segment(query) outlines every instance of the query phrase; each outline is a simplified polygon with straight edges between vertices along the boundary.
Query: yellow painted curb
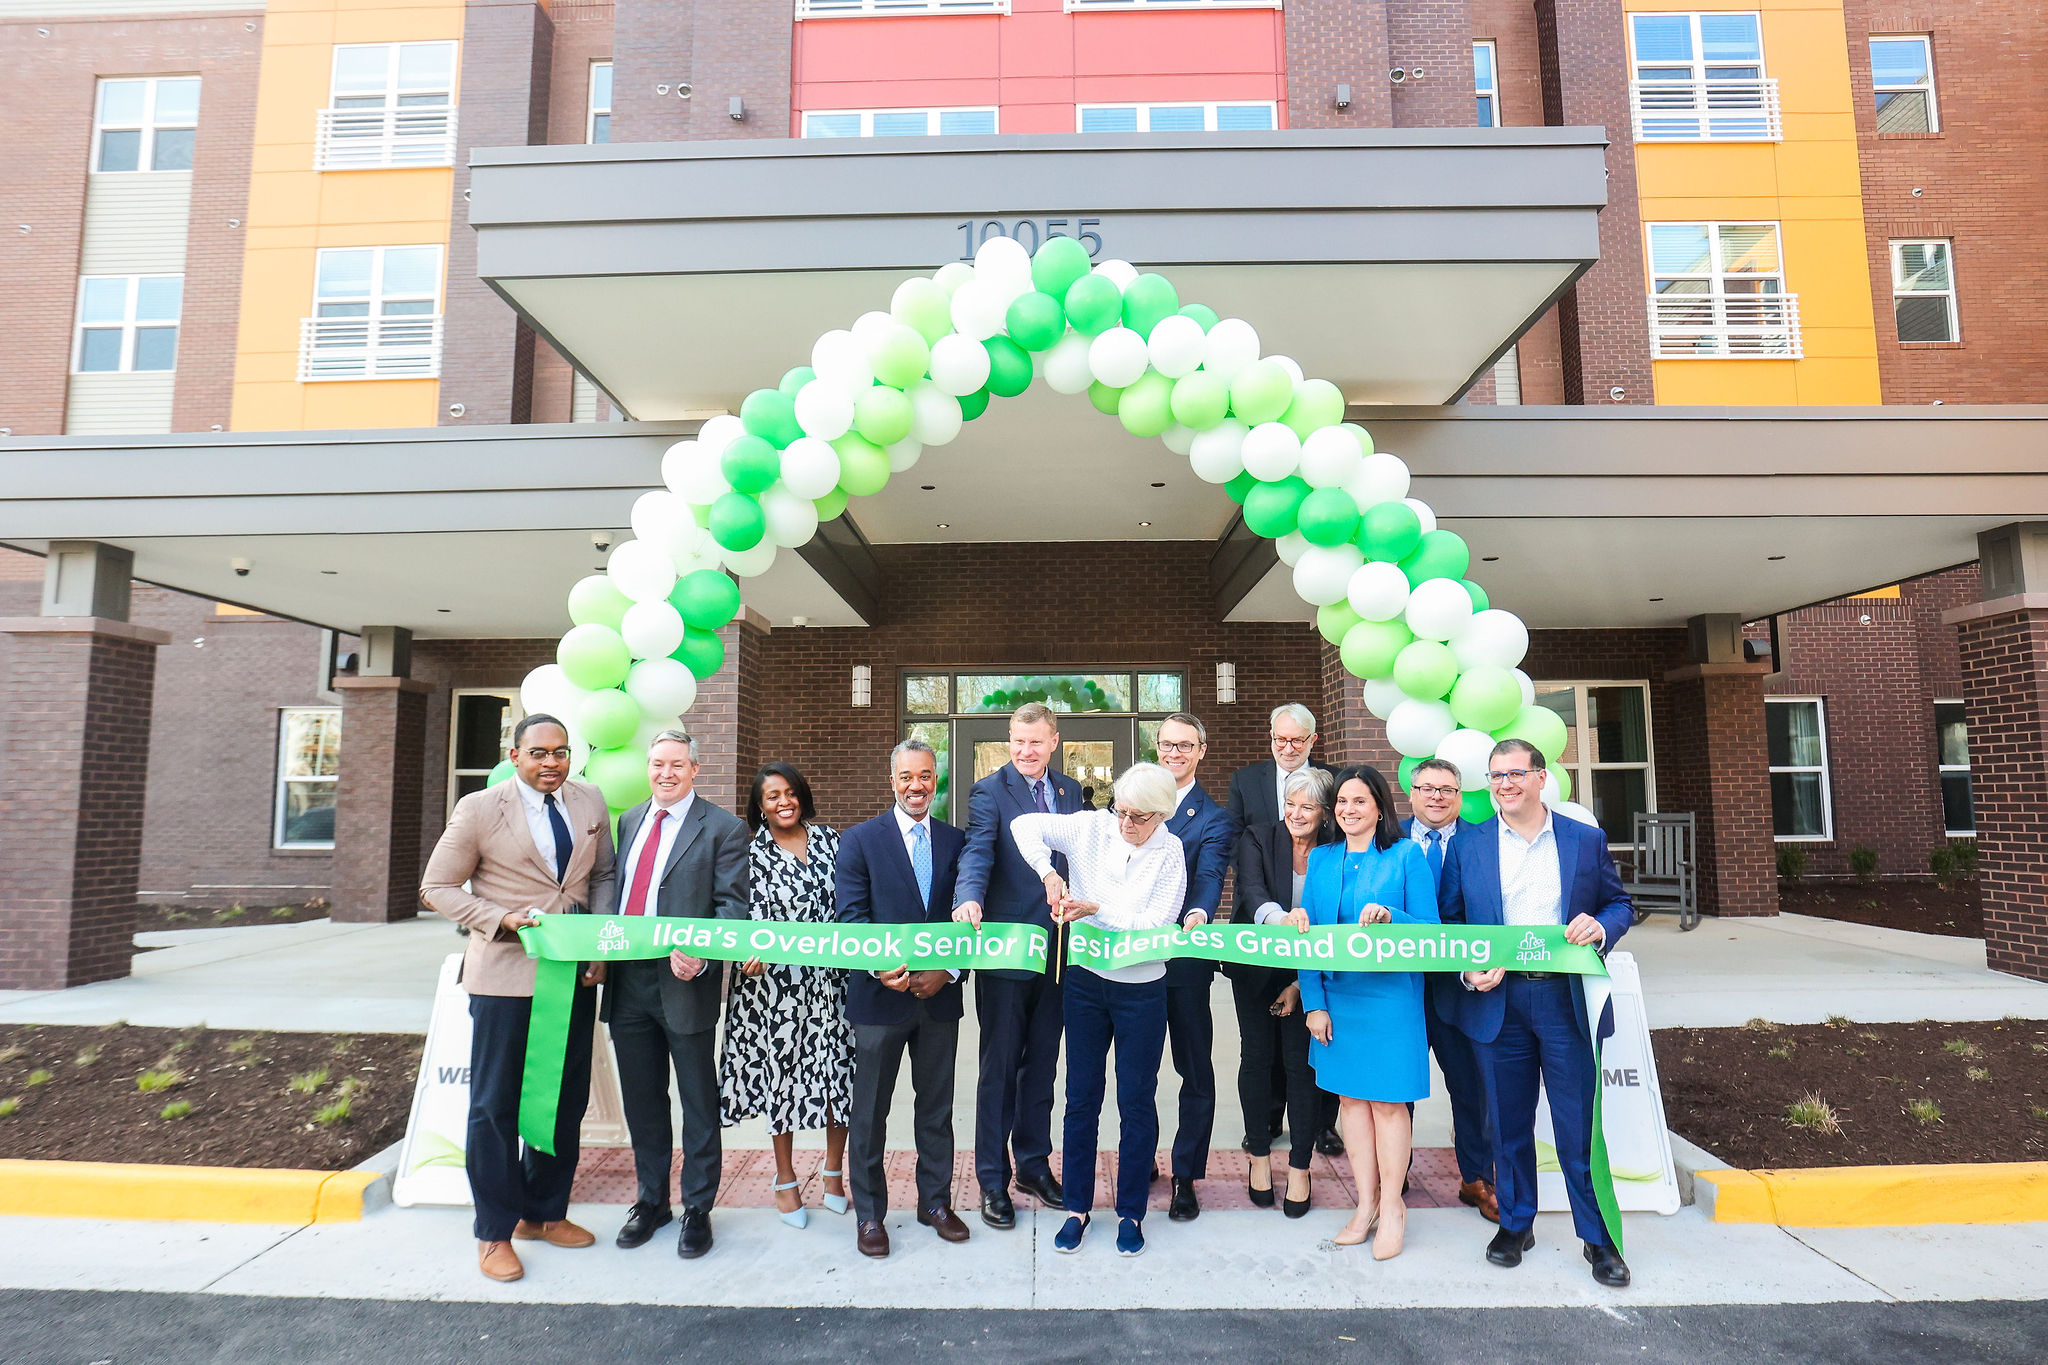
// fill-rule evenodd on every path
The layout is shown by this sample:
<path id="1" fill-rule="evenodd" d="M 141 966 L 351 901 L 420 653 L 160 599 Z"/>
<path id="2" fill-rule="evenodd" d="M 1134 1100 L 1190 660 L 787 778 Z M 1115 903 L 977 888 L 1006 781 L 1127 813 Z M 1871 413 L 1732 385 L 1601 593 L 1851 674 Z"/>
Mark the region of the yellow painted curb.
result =
<path id="1" fill-rule="evenodd" d="M 358 1221 L 363 1217 L 363 1193 L 381 1177 L 374 1171 L 333 1172 L 0 1159 L 0 1214 L 43 1217 L 295 1224 Z"/>
<path id="2" fill-rule="evenodd" d="M 1714 1185 L 1713 1220 L 1724 1223 L 1768 1223 L 1798 1227 L 1849 1227 L 1936 1224 L 1985 1224 L 2048 1221 L 2048 1162 L 1851 1167 L 1783 1170 L 1700 1170 L 1694 1178 Z"/>

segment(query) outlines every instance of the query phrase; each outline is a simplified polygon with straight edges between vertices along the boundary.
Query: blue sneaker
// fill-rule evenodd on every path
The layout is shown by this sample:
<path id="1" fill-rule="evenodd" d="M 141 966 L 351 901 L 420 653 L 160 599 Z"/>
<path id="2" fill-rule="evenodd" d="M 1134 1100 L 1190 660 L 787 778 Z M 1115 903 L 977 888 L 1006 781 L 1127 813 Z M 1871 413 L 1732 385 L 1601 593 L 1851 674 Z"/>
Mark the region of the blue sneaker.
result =
<path id="1" fill-rule="evenodd" d="M 1135 1257 L 1144 1253 L 1145 1241 L 1140 1220 L 1122 1219 L 1119 1224 L 1116 1245 L 1118 1254 L 1125 1257 Z"/>
<path id="2" fill-rule="evenodd" d="M 1055 1249 L 1063 1253 L 1074 1253 L 1078 1250 L 1089 1221 L 1088 1215 L 1069 1216 L 1053 1240 Z"/>

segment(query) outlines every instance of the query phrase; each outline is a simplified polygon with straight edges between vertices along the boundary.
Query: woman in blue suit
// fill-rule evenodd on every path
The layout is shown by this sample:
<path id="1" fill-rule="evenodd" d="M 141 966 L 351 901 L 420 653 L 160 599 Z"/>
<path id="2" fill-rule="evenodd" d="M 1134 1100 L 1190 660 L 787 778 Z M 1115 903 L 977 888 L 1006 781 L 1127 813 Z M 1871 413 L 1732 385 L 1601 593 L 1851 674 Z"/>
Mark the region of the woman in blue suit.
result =
<path id="1" fill-rule="evenodd" d="M 1339 1245 L 1359 1245 L 1378 1228 L 1373 1250 L 1375 1260 L 1391 1259 L 1402 1251 L 1406 1210 L 1401 1195 L 1411 1154 L 1411 1120 L 1407 1105 L 1429 1095 L 1429 1069 L 1421 973 L 1301 971 L 1299 980 L 1317 1083 L 1340 1097 L 1339 1122 L 1359 1195 L 1358 1209 L 1334 1241 Z M 1434 880 L 1420 846 L 1402 836 L 1387 779 L 1370 765 L 1338 771 L 1333 814 L 1344 841 L 1317 848 L 1310 854 L 1301 907 L 1287 917 L 1296 926 L 1439 922 Z"/>

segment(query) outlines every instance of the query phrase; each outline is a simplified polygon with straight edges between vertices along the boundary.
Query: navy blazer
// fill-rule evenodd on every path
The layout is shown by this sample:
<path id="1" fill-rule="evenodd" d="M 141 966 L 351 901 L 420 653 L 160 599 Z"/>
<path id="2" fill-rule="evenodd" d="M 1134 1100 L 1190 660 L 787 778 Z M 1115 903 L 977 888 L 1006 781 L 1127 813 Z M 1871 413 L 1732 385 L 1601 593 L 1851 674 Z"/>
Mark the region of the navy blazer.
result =
<path id="1" fill-rule="evenodd" d="M 969 798 L 969 819 L 953 894 L 953 907 L 972 901 L 981 906 L 985 921 L 1035 924 L 1051 935 L 1052 925 L 1043 881 L 1024 860 L 1009 832 L 1013 817 L 1037 810 L 1028 784 L 1010 763 L 973 785 Z M 1063 774 L 1047 770 L 1046 779 L 1051 785 L 1054 813 L 1072 813 L 1083 809 L 1079 784 Z M 1004 979 L 1029 980 L 1039 972 L 984 969 L 986 974 Z M 1064 878 L 1067 869 L 1064 855 L 1054 854 L 1054 867 Z"/>
<path id="2" fill-rule="evenodd" d="M 842 833 L 835 875 L 837 918 L 842 922 L 872 924 L 949 923 L 956 878 L 965 836 L 958 828 L 934 819 L 929 820 L 933 861 L 931 895 L 920 904 L 915 873 L 893 808 Z M 910 1018 L 916 998 L 883 986 L 869 970 L 854 969 L 848 977 L 847 1014 L 851 1024 L 894 1024 Z M 961 987 L 956 981 L 939 990 L 927 1003 L 936 1019 L 958 1019 L 962 1014 Z"/>
<path id="3" fill-rule="evenodd" d="M 1601 829 L 1555 814 L 1551 821 L 1560 864 L 1560 893 L 1566 925 L 1579 914 L 1592 914 L 1602 925 L 1607 935 L 1599 950 L 1604 958 L 1634 922 L 1634 908 L 1622 885 Z M 1504 916 L 1499 854 L 1500 818 L 1462 828 L 1448 846 L 1439 891 L 1440 918 L 1445 924 L 1502 925 Z M 1477 1042 L 1487 1043 L 1498 1036 L 1504 1013 L 1504 990 L 1481 992 L 1467 989 L 1457 972 L 1432 973 L 1431 981 L 1439 1014 Z M 1583 1038 L 1587 1028 L 1583 979 L 1575 974 L 1569 979 L 1574 1000 L 1573 1023 Z M 1611 1003 L 1603 1010 L 1597 1035 L 1603 1039 L 1614 1030 Z"/>
<path id="4" fill-rule="evenodd" d="M 1278 764 L 1269 758 L 1238 768 L 1231 777 L 1227 798 L 1233 833 L 1237 834 L 1254 825 L 1282 820 L 1277 787 Z M 1307 766 L 1334 773 L 1330 765 L 1311 758 Z"/>
<path id="5" fill-rule="evenodd" d="M 1182 914 L 1192 909 L 1204 909 L 1212 923 L 1220 917 L 1224 881 L 1229 868 L 1234 843 L 1233 828 L 1227 812 L 1196 782 L 1166 824 L 1166 829 L 1180 841 L 1185 859 L 1187 887 Z M 1166 977 L 1168 987 L 1187 986 L 1207 987 L 1214 974 L 1216 964 L 1206 958 L 1176 958 L 1169 961 Z"/>

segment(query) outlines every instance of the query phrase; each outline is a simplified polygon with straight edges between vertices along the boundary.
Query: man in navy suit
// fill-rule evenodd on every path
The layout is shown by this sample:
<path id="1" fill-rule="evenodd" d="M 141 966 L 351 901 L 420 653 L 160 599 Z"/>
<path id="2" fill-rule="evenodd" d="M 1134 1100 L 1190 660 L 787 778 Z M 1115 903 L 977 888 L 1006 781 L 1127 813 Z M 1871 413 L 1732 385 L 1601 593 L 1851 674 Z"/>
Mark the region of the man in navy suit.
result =
<path id="1" fill-rule="evenodd" d="M 1487 1249 L 1487 1260 L 1504 1267 L 1517 1266 L 1534 1241 L 1532 1227 L 1538 1204 L 1534 1120 L 1539 1085 L 1547 1093 L 1558 1155 L 1576 1226 L 1595 1280 L 1611 1288 L 1627 1286 L 1631 1273 L 1610 1239 L 1591 1184 L 1590 1161 L 1595 1094 L 1594 1042 L 1613 1031 L 1611 1006 L 1603 1009 L 1596 1032 L 1589 1032 L 1583 980 L 1577 975 L 1492 969 L 1434 976 L 1437 1001 L 1475 1043 L 1495 1124 L 1499 1230 Z M 1439 894 L 1442 922 L 1481 925 L 1564 925 L 1567 941 L 1608 952 L 1634 921 L 1631 907 L 1600 829 L 1555 817 L 1540 800 L 1547 768 L 1543 754 L 1525 741 L 1508 739 L 1493 747 L 1488 776 L 1500 815 L 1461 833 L 1450 846 Z"/>
<path id="2" fill-rule="evenodd" d="M 1167 1024 L 1172 1059 L 1179 1078 L 1178 1124 L 1172 1150 L 1172 1179 L 1169 1218 L 1189 1222 L 1200 1215 L 1195 1182 L 1205 1177 L 1215 1115 L 1214 1030 L 1210 998 L 1215 965 L 1207 959 L 1175 958 L 1167 964 Z M 1235 841 L 1230 816 L 1199 785 L 1196 774 L 1206 751 L 1206 729 L 1196 716 L 1179 712 L 1161 722 L 1156 743 L 1159 762 L 1173 778 L 1177 789 L 1175 810 L 1166 829 L 1181 842 L 1188 883 L 1180 922 L 1190 929 L 1215 918 Z"/>
<path id="3" fill-rule="evenodd" d="M 1428 1045 L 1443 1075 L 1452 1113 L 1454 1148 L 1461 1179 L 1459 1199 L 1494 1223 L 1500 1222 L 1494 1179 L 1493 1141 L 1489 1129 L 1485 1087 L 1472 1041 L 1436 1005 L 1432 994 L 1425 1012 Z M 1426 758 L 1411 771 L 1409 793 L 1412 816 L 1402 824 L 1404 833 L 1421 847 L 1440 888 L 1451 842 L 1460 833 L 1461 775 L 1455 764 L 1440 758 Z"/>
<path id="4" fill-rule="evenodd" d="M 901 963 L 892 969 L 853 972 L 848 979 L 847 1012 L 855 1038 L 856 1065 L 850 1126 L 851 1191 L 856 1212 L 858 1250 L 877 1259 L 889 1255 L 885 1158 L 888 1114 L 902 1057 L 909 1050 L 915 1111 L 919 1221 L 948 1242 L 965 1242 L 970 1233 L 952 1208 L 954 1073 L 962 994 L 957 970 L 912 971 Z M 892 810 L 849 829 L 842 837 L 835 874 L 837 917 L 846 923 L 911 924 L 948 921 L 964 837 L 959 829 L 928 817 L 938 777 L 935 752 L 920 740 L 898 744 L 891 756 Z"/>
<path id="5" fill-rule="evenodd" d="M 979 1069 L 976 1121 L 976 1167 L 983 1222 L 1000 1230 L 1015 1227 L 1015 1210 L 1009 1191 L 1014 1166 L 1015 1185 L 1047 1208 L 1063 1208 L 1065 1192 L 1050 1168 L 1052 1107 L 1062 1031 L 1062 995 L 1053 973 L 986 969 L 976 974 Z M 1083 808 L 1079 786 L 1066 776 L 1048 771 L 1059 742 L 1056 713 L 1040 703 L 1027 703 L 1012 714 L 1009 731 L 1011 762 L 975 784 L 969 798 L 969 821 L 955 888 L 953 920 L 978 925 L 984 920 L 1034 924 L 1053 935 L 1045 884 L 1024 860 L 1010 835 L 1010 820 L 1027 812 L 1072 813 Z M 1064 880 L 1067 870 L 1063 855 L 1054 855 L 1054 866 Z"/>

